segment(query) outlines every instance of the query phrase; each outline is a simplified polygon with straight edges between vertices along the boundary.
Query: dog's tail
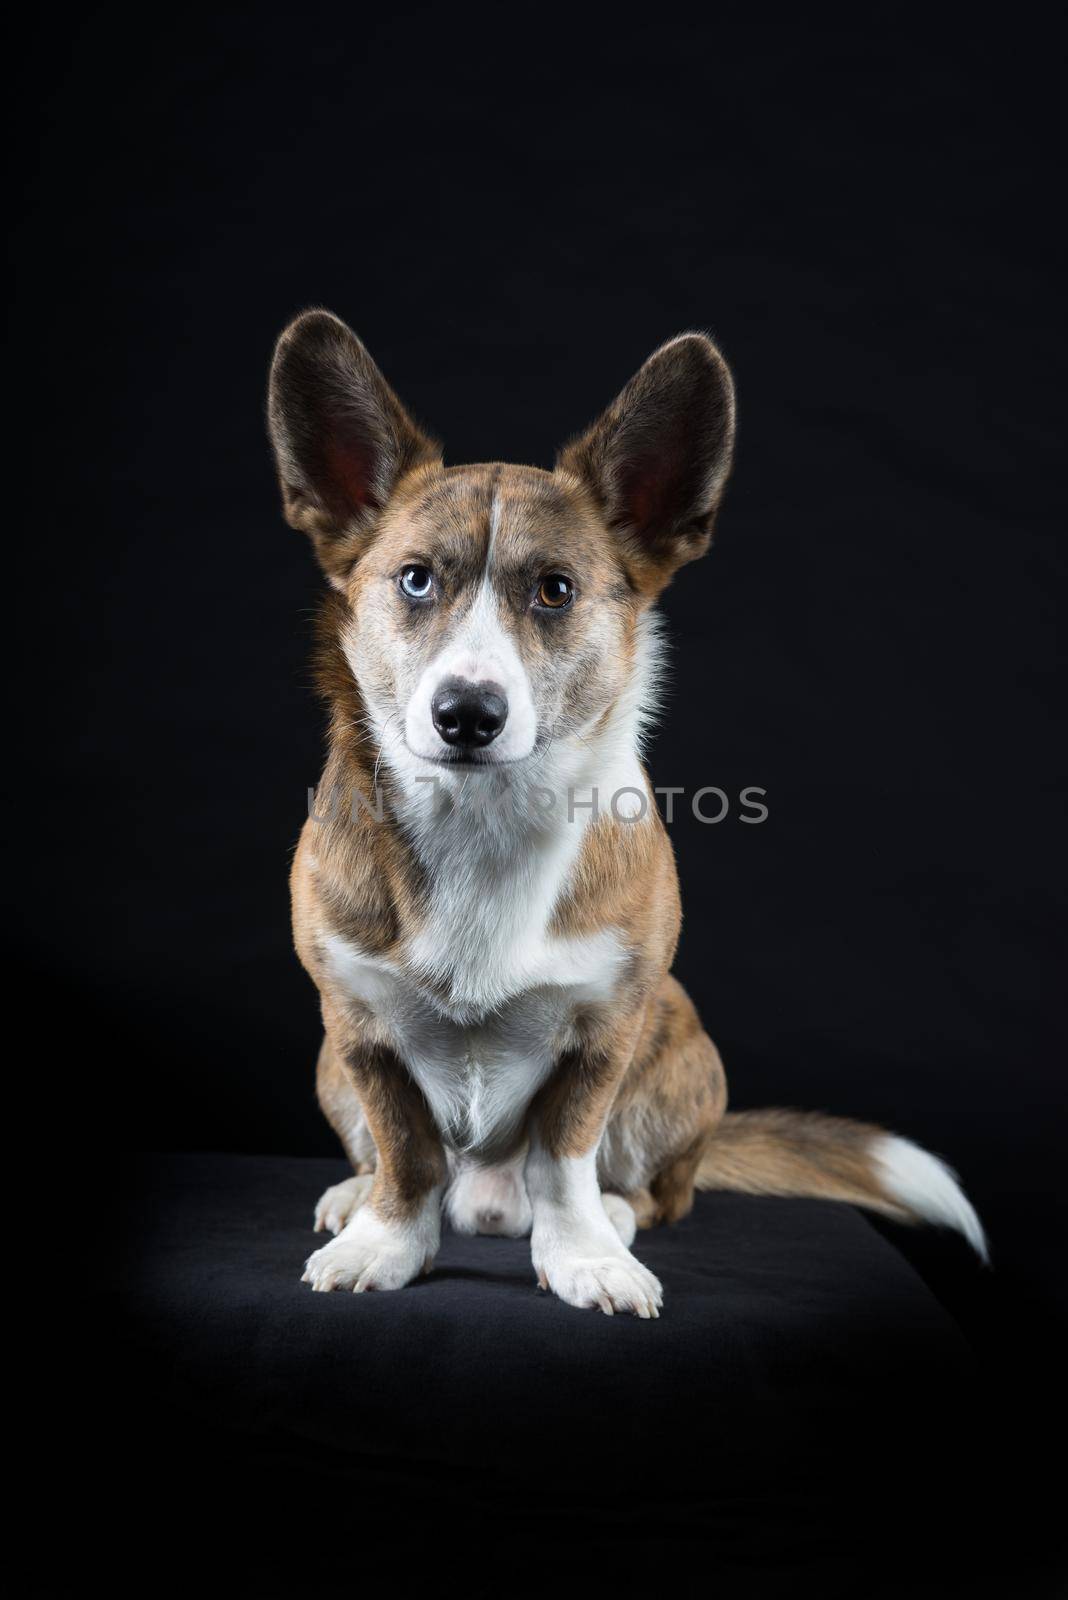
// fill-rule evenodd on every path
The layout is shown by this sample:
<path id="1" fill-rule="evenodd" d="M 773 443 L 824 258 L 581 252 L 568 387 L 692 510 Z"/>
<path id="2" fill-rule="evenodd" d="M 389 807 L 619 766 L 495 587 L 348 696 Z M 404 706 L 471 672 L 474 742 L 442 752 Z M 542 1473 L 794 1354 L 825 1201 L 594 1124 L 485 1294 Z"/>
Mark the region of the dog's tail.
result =
<path id="1" fill-rule="evenodd" d="M 985 1234 L 975 1210 L 963 1192 L 953 1171 L 943 1161 L 911 1142 L 873 1126 L 821 1114 L 786 1110 L 763 1110 L 727 1114 L 714 1133 L 698 1168 L 696 1186 L 703 1190 L 728 1190 L 751 1194 L 835 1199 L 871 1209 L 899 1222 L 941 1225 L 960 1232 L 984 1262 L 990 1262 Z"/>

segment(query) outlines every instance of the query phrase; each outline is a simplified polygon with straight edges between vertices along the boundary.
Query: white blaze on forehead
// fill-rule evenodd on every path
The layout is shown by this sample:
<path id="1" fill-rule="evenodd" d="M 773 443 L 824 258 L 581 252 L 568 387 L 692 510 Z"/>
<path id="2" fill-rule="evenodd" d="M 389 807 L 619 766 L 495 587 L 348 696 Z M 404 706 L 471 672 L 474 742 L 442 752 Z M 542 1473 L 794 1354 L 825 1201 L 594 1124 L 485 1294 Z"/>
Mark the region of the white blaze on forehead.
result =
<path id="1" fill-rule="evenodd" d="M 490 510 L 490 532 L 485 569 L 473 601 L 451 629 L 444 647 L 425 669 L 410 698 L 405 717 L 405 734 L 409 748 L 417 755 L 435 759 L 447 748 L 433 725 L 431 706 L 433 696 L 444 680 L 455 677 L 475 683 L 493 683 L 503 690 L 508 706 L 507 722 L 493 746 L 493 756 L 500 761 L 516 761 L 532 753 L 537 733 L 537 716 L 527 672 L 502 612 L 490 575 L 500 520 L 500 503 L 495 491 Z"/>
<path id="2" fill-rule="evenodd" d="M 489 539 L 487 549 L 486 563 L 487 569 L 492 561 L 497 537 L 499 532 L 501 511 L 499 489 L 495 484 L 493 491 L 490 510 L 489 531 Z"/>

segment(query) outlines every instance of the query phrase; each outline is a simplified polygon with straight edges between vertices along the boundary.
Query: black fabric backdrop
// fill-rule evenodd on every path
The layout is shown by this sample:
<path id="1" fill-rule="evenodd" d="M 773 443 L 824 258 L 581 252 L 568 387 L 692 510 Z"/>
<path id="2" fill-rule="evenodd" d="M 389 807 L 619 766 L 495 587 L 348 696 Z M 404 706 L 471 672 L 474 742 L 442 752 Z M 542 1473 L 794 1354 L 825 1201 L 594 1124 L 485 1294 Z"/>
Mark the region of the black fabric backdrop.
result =
<path id="1" fill-rule="evenodd" d="M 44 995 L 47 1030 L 36 1080 L 64 1113 L 50 1165 L 92 1164 L 106 1186 L 110 1151 L 146 1147 L 334 1154 L 311 1093 L 318 1007 L 289 949 L 286 866 L 320 762 L 321 717 L 308 683 L 309 630 L 320 582 L 303 542 L 281 524 L 263 424 L 264 377 L 273 337 L 295 309 L 322 302 L 354 323 L 410 407 L 446 440 L 447 460 L 508 458 L 546 464 L 661 339 L 691 325 L 713 330 L 738 375 L 739 459 L 712 557 L 684 573 L 664 602 L 673 646 L 671 700 L 650 760 L 658 784 L 767 789 L 767 823 L 675 824 L 686 919 L 677 968 L 724 1053 L 736 1106 L 790 1103 L 876 1118 L 940 1151 L 959 1168 L 992 1233 L 1000 1309 L 955 1268 L 930 1267 L 977 1339 L 1005 1336 L 1043 1401 L 1060 1263 L 1064 722 L 1056 621 L 1065 572 L 1061 370 L 1050 349 L 1059 310 L 1055 51 L 1023 9 L 1008 40 L 994 21 L 958 29 L 893 6 L 836 24 L 660 9 L 640 21 L 592 11 L 327 8 L 283 14 L 261 6 L 132 18 L 109 7 L 49 24 L 16 59 L 11 332 L 24 437 L 8 485 L 26 503 L 8 537 L 29 560 L 11 607 L 23 642 L 14 713 L 32 697 L 29 764 L 16 776 L 10 962 Z"/>

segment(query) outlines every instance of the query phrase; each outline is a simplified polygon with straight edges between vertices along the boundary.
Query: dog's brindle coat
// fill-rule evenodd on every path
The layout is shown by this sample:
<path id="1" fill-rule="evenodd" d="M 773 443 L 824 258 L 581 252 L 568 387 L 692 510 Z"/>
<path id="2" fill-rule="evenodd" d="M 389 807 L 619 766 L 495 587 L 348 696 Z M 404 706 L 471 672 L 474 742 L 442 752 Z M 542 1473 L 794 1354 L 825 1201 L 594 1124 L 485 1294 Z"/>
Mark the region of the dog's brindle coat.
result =
<path id="1" fill-rule="evenodd" d="M 654 353 L 593 428 L 562 452 L 553 472 L 497 464 L 444 468 L 438 446 L 414 424 L 355 335 L 327 312 L 309 311 L 281 335 L 271 374 L 269 416 L 287 520 L 310 535 L 332 589 L 322 620 L 318 670 L 330 711 L 329 750 L 316 813 L 304 828 L 291 876 L 296 947 L 321 996 L 325 1036 L 318 1069 L 318 1098 L 357 1172 L 321 1198 L 316 1222 L 338 1236 L 309 1259 L 304 1277 L 317 1289 L 398 1289 L 433 1262 L 443 1204 L 460 1230 L 530 1235 L 537 1279 L 573 1305 L 658 1315 L 661 1285 L 629 1250 L 636 1226 L 675 1220 L 690 1210 L 695 1186 L 846 1199 L 908 1221 L 924 1217 L 959 1227 L 981 1249 L 979 1223 L 945 1167 L 911 1144 L 859 1124 L 794 1112 L 726 1114 L 724 1068 L 671 968 L 681 917 L 674 858 L 638 753 L 643 724 L 655 707 L 656 634 L 651 607 L 676 570 L 706 550 L 731 463 L 734 393 L 725 361 L 704 335 L 684 334 Z"/>

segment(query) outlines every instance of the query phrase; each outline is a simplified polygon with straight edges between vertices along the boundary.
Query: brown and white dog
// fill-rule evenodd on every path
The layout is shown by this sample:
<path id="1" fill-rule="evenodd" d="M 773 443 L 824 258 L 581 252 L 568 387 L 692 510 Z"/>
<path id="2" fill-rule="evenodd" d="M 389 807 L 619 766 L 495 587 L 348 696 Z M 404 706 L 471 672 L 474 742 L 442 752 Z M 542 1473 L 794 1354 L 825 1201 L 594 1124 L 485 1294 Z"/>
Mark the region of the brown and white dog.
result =
<path id="1" fill-rule="evenodd" d="M 724 1068 L 689 999 L 670 971 L 681 915 L 675 862 L 640 756 L 643 727 L 657 704 L 656 599 L 679 567 L 706 551 L 731 463 L 735 403 L 728 367 L 708 337 L 689 332 L 658 348 L 591 429 L 561 451 L 554 472 L 499 464 L 444 467 L 438 445 L 415 425 L 354 333 L 328 312 L 308 311 L 281 335 L 270 374 L 269 419 L 287 521 L 309 534 L 332 589 L 323 619 L 319 674 L 330 708 L 329 750 L 315 814 L 304 827 L 291 876 L 296 949 L 320 992 L 325 1035 L 318 1066 L 318 1097 L 357 1174 L 321 1196 L 315 1225 L 338 1236 L 308 1259 L 304 1276 L 314 1289 L 397 1290 L 434 1262 L 443 1211 L 459 1231 L 530 1236 L 537 1280 L 574 1306 L 657 1316 L 662 1286 L 630 1250 L 636 1228 L 685 1216 L 696 1188 L 837 1198 L 901 1219 L 953 1226 L 984 1254 L 982 1227 L 951 1173 L 936 1157 L 873 1126 L 786 1110 L 725 1115 Z"/>

